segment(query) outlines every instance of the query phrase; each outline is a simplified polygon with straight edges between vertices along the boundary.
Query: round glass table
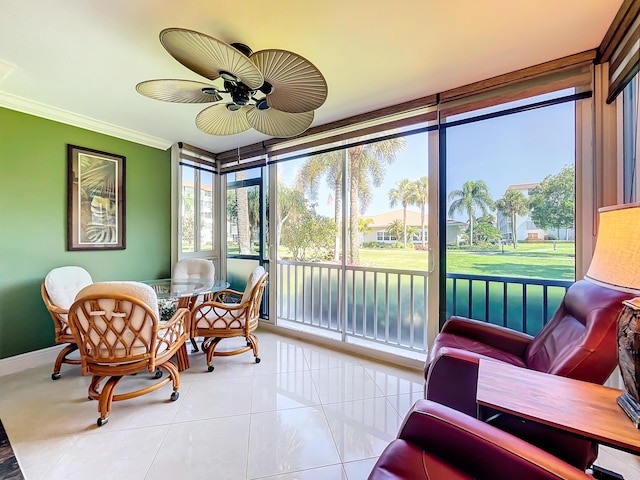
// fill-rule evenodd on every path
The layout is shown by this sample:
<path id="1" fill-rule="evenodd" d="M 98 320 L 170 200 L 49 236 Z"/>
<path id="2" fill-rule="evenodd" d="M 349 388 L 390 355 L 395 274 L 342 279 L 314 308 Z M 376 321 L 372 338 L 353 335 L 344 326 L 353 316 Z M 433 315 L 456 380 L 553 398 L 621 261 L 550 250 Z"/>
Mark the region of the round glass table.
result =
<path id="1" fill-rule="evenodd" d="M 165 279 L 149 280 L 141 282 L 152 287 L 156 293 L 158 300 L 173 300 L 177 299 L 181 302 L 181 307 L 189 307 L 189 300 L 194 299 L 200 295 L 217 292 L 225 289 L 229 287 L 229 282 L 222 280 L 214 280 L 203 278 L 190 278 L 186 279 L 166 278 Z"/>

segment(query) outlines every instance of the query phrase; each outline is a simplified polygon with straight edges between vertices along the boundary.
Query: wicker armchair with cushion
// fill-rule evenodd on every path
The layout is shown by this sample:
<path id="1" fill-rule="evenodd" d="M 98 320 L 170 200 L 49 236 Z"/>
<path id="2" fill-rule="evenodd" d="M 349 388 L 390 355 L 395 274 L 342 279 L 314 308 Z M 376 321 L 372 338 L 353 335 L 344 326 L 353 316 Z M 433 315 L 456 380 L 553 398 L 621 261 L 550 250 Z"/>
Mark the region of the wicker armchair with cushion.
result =
<path id="1" fill-rule="evenodd" d="M 206 359 L 209 373 L 214 370 L 212 360 L 214 356 L 226 356 L 239 354 L 252 350 L 257 364 L 261 361 L 258 355 L 258 339 L 254 332 L 258 325 L 261 302 L 268 274 L 263 267 L 259 266 L 254 269 L 249 278 L 244 292 L 226 289 L 214 294 L 212 299 L 197 306 L 192 310 L 191 321 L 191 337 L 201 336 L 206 337 L 201 347 L 206 354 Z M 231 351 L 215 351 L 216 347 L 223 338 L 244 337 L 247 345 Z"/>
<path id="2" fill-rule="evenodd" d="M 98 409 L 100 415 L 97 421 L 99 427 L 108 421 L 113 401 L 125 400 L 147 394 L 171 382 L 173 386 L 172 401 L 178 399 L 179 377 L 177 366 L 170 360 L 188 338 L 189 309 L 179 308 L 167 323 L 160 323 L 156 295 L 150 286 L 136 282 L 103 282 L 90 285 L 79 292 L 69 311 L 69 323 L 80 352 L 83 375 L 89 374 L 93 375 L 89 390 L 89 397 L 99 401 Z M 145 371 L 156 373 L 154 378 L 160 380 L 136 390 L 118 394 L 114 393 L 122 377 Z M 162 379 L 162 369 L 169 375 Z M 100 390 L 100 384 L 107 378 L 104 386 Z"/>
<path id="3" fill-rule="evenodd" d="M 68 358 L 68 355 L 78 349 L 68 324 L 68 309 L 74 301 L 76 294 L 83 288 L 92 283 L 92 277 L 84 268 L 77 266 L 63 266 L 51 270 L 46 276 L 41 286 L 41 293 L 43 301 L 53 320 L 55 332 L 55 343 L 67 345 L 58 353 L 51 378 L 56 381 L 61 376 L 60 372 L 62 363 L 78 365 L 81 360 Z"/>

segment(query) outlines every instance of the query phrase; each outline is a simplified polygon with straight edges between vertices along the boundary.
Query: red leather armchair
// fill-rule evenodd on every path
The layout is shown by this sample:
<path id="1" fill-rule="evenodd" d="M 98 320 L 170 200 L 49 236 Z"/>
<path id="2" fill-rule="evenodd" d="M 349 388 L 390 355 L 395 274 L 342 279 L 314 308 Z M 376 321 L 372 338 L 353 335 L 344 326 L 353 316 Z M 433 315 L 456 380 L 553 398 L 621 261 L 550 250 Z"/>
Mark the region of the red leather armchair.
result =
<path id="1" fill-rule="evenodd" d="M 402 479 L 421 480 L 488 480 L 503 479 L 536 480 L 562 479 L 569 480 L 594 479 L 592 477 L 544 451 L 499 429 L 442 405 L 425 400 L 418 400 L 405 418 L 396 440 L 392 441 L 382 453 L 369 476 L 369 480 L 398 480 Z"/>
<path id="2" fill-rule="evenodd" d="M 616 321 L 622 307 L 622 301 L 634 296 L 598 285 L 588 280 L 579 280 L 571 286 L 549 323 L 534 337 L 498 326 L 461 317 L 450 317 L 435 340 L 425 367 L 425 398 L 441 403 L 472 416 L 476 415 L 475 397 L 479 359 L 488 357 L 526 368 L 600 384 L 605 382 L 617 365 Z M 526 422 L 502 413 L 490 419 L 494 424 L 564 459 L 584 471 L 597 457 L 597 445 L 530 422 Z"/>

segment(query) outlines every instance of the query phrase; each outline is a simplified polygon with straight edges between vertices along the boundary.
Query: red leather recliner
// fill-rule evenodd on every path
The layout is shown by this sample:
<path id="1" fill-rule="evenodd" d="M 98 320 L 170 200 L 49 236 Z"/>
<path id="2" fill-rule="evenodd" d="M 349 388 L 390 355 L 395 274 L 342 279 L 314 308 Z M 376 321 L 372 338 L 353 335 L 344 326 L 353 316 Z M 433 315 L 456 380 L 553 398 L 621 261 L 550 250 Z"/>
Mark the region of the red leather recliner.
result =
<path id="1" fill-rule="evenodd" d="M 622 301 L 635 295 L 607 288 L 584 279 L 576 282 L 568 289 L 563 300 L 551 319 L 535 337 L 495 325 L 460 317 L 450 317 L 435 340 L 425 367 L 425 398 L 448 406 L 472 416 L 476 415 L 476 396 L 478 363 L 480 358 L 491 358 L 526 368 L 603 385 L 617 365 L 616 321 L 622 308 Z M 505 414 L 499 414 L 490 419 L 493 424 L 550 452 L 582 470 L 588 468 L 597 456 L 597 444 L 568 434 Z"/>
<path id="2" fill-rule="evenodd" d="M 580 480 L 593 478 L 550 454 L 522 440 L 492 426 L 442 405 L 425 400 L 418 400 L 405 418 L 397 438 L 388 445 L 379 458 L 369 476 L 369 480 L 472 480 L 516 479 L 521 480 Z"/>

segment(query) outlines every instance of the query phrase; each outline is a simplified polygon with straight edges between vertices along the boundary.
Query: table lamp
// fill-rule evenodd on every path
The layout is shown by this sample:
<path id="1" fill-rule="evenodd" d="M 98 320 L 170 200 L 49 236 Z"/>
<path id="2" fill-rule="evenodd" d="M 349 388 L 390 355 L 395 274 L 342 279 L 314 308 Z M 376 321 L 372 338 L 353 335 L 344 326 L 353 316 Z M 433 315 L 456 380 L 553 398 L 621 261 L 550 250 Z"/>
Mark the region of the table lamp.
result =
<path id="1" fill-rule="evenodd" d="M 589 269 L 585 277 L 610 288 L 640 295 L 640 203 L 603 208 L 599 209 L 599 230 L 595 249 Z M 624 384 L 625 390 L 616 401 L 634 423 L 640 429 L 640 398 L 639 394 L 640 374 L 640 296 L 631 300 L 623 302 L 624 306 L 617 321 L 618 361 Z"/>

